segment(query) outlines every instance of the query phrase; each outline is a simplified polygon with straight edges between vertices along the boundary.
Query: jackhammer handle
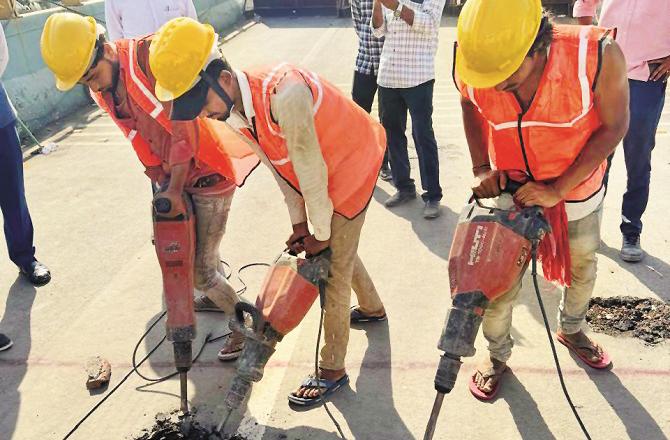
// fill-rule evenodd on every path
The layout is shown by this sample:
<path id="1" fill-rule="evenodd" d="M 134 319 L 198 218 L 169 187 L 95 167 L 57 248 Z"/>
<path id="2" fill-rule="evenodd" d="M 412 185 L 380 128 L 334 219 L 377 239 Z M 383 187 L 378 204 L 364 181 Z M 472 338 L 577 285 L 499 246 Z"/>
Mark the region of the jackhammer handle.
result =
<path id="1" fill-rule="evenodd" d="M 526 183 L 519 182 L 512 180 L 508 179 L 506 184 L 502 191 L 510 194 L 513 195 Z"/>
<path id="2" fill-rule="evenodd" d="M 259 333 L 260 334 L 263 330 L 263 326 L 265 321 L 260 312 L 254 305 L 241 301 L 236 304 L 235 309 L 236 318 L 241 326 L 245 326 L 244 313 L 245 312 L 252 316 L 252 327 L 255 333 Z"/>
<path id="3" fill-rule="evenodd" d="M 170 212 L 171 208 L 171 203 L 169 199 L 165 198 L 158 198 L 153 201 L 155 211 L 160 214 L 164 214 Z"/>

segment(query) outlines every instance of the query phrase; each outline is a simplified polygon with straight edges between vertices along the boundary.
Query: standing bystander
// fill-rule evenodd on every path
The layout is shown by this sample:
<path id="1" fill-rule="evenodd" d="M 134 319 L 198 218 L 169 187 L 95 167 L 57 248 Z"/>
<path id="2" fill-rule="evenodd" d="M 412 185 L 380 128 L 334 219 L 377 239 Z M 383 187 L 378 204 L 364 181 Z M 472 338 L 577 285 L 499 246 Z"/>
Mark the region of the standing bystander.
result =
<path id="1" fill-rule="evenodd" d="M 0 206 L 4 220 L 4 231 L 10 260 L 18 266 L 21 273 L 33 284 L 39 286 L 47 284 L 51 278 L 49 269 L 35 259 L 35 249 L 33 245 L 33 226 L 26 201 L 23 176 L 23 160 L 19 137 L 16 128 L 16 113 L 1 82 L 0 83 Z M 9 60 L 8 47 L 2 26 L 0 26 L 0 77 L 3 75 Z M 6 336 L 0 333 L 0 352 L 11 347 L 12 341 Z"/>
<path id="2" fill-rule="evenodd" d="M 375 96 L 378 90 L 377 77 L 384 38 L 375 38 L 372 32 L 371 21 L 373 6 L 373 0 L 351 0 L 351 10 L 354 27 L 359 41 L 358 52 L 355 66 L 352 93 L 352 99 L 370 114 Z M 392 180 L 387 150 L 384 154 L 384 158 L 380 172 L 380 178 L 385 181 Z M 380 116 L 382 112 L 381 106 L 379 112 Z"/>
<path id="3" fill-rule="evenodd" d="M 426 0 L 420 1 L 400 0 L 374 0 L 373 12 L 371 21 L 374 35 L 378 38 L 386 37 L 380 60 L 378 80 L 382 123 L 386 131 L 390 163 L 397 192 L 384 203 L 388 208 L 397 206 L 416 197 L 415 182 L 410 176 L 410 167 L 405 133 L 408 109 L 412 120 L 412 134 L 417 152 L 425 205 L 423 213 L 426 219 L 437 218 L 440 214 L 439 202 L 443 196 L 439 181 L 439 163 L 437 145 L 432 124 L 434 77 L 434 62 L 438 44 L 438 36 L 441 17 L 446 0 Z"/>
<path id="4" fill-rule="evenodd" d="M 639 1 L 631 0 L 605 0 L 602 5 L 599 23 L 603 27 L 617 28 L 617 40 L 627 60 L 628 78 L 630 93 L 630 120 L 629 129 L 623 141 L 624 155 L 627 172 L 627 185 L 622 204 L 622 221 L 620 227 L 623 238 L 620 256 L 623 261 L 638 262 L 645 256 L 640 244 L 640 237 L 643 225 L 641 219 L 648 204 L 651 169 L 651 156 L 655 143 L 656 132 L 664 105 L 667 82 L 670 71 L 670 0 Z M 581 24 L 592 24 L 599 4 L 602 0 L 577 0 L 573 12 Z"/>
<path id="5" fill-rule="evenodd" d="M 164 24 L 173 18 L 182 17 L 188 17 L 198 20 L 197 13 L 192 0 L 105 0 L 105 15 L 106 25 L 110 41 L 115 41 L 119 39 L 131 39 L 145 36 L 154 33 Z"/>

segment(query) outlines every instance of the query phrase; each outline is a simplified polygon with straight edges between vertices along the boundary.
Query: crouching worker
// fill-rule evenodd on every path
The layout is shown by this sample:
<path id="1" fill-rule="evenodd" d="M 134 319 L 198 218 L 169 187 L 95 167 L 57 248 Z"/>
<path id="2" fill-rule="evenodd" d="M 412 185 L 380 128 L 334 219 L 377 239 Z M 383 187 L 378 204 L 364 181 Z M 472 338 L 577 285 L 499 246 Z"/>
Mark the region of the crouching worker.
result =
<path id="1" fill-rule="evenodd" d="M 46 21 L 41 40 L 41 50 L 44 61 L 55 76 L 57 88 L 62 91 L 70 90 L 78 83 L 88 86 L 95 101 L 112 119 L 130 141 L 148 176 L 161 189 L 160 197 L 169 199 L 172 208 L 166 217 L 174 217 L 186 211 L 182 193 L 190 194 L 196 217 L 195 269 L 195 287 L 206 294 L 195 299 L 195 310 L 222 310 L 232 316 L 239 297 L 224 275 L 219 255 L 219 250 L 236 185 L 240 185 L 257 164 L 258 160 L 245 144 L 248 155 L 240 154 L 235 159 L 225 153 L 222 138 L 225 134 L 225 125 L 213 126 L 200 121 L 173 122 L 169 118 L 170 104 L 160 102 L 153 93 L 155 81 L 149 65 L 149 49 L 153 36 L 135 40 L 120 40 L 110 44 L 105 40 L 103 28 L 92 18 L 70 13 L 55 13 Z M 241 335 L 233 334 L 219 354 L 223 360 L 235 358 L 241 351 L 244 341 Z M 230 138 L 240 144 L 231 132 Z"/>

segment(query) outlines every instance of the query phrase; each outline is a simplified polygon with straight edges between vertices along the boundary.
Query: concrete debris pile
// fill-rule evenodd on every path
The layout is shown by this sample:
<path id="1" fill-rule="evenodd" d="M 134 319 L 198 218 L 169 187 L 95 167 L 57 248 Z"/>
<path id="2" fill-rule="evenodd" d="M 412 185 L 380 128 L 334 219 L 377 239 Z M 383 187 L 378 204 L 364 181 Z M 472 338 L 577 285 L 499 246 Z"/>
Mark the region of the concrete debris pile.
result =
<path id="1" fill-rule="evenodd" d="M 203 427 L 196 421 L 185 422 L 180 411 L 175 411 L 169 414 L 160 413 L 155 417 L 156 422 L 153 427 L 146 429 L 138 436 L 133 440 L 246 440 L 245 438 L 237 435 L 230 437 L 214 432 L 214 427 L 210 428 Z"/>
<path id="2" fill-rule="evenodd" d="M 616 336 L 622 334 L 632 335 L 652 345 L 658 344 L 670 338 L 670 304 L 659 300 L 638 298 L 628 296 L 620 297 L 603 298 L 595 297 L 591 299 L 586 319 L 593 330 Z"/>

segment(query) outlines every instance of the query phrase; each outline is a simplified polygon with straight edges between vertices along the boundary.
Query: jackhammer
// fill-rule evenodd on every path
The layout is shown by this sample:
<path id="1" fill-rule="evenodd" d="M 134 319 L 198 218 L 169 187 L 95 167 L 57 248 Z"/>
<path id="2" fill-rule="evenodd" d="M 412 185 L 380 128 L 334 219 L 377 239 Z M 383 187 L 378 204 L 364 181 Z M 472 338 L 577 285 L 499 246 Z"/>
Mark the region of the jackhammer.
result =
<path id="1" fill-rule="evenodd" d="M 542 207 L 500 209 L 485 206 L 474 197 L 460 215 L 450 252 L 448 265 L 452 302 L 437 348 L 445 353 L 441 356 L 434 383 L 437 394 L 423 440 L 432 440 L 444 396 L 452 390 L 462 363 L 460 358 L 475 356 L 474 343 L 486 309 L 489 303 L 505 293 L 516 284 L 523 275 L 540 241 L 551 230 L 543 215 Z M 520 184 L 510 181 L 505 191 L 511 195 L 519 188 Z"/>
<path id="2" fill-rule="evenodd" d="M 187 374 L 192 364 L 192 341 L 195 337 L 195 316 L 193 303 L 194 285 L 195 225 L 195 217 L 191 201 L 186 194 L 183 198 L 186 209 L 185 213 L 174 217 L 164 216 L 171 211 L 170 199 L 160 197 L 160 192 L 153 201 L 154 242 L 158 259 L 162 270 L 164 296 L 167 310 L 166 335 L 168 340 L 173 343 L 175 365 L 180 377 L 181 411 L 185 414 L 189 413 L 187 386 Z"/>
<path id="3" fill-rule="evenodd" d="M 230 328 L 245 335 L 246 339 L 245 346 L 238 360 L 237 370 L 225 399 L 225 410 L 221 421 L 217 428 L 218 433 L 223 430 L 230 417 L 241 405 L 249 393 L 253 382 L 258 382 L 263 378 L 265 366 L 275 351 L 275 346 L 279 342 L 303 320 L 318 296 L 322 310 L 325 300 L 325 284 L 329 274 L 331 251 L 327 249 L 318 255 L 303 259 L 284 251 L 269 269 L 254 306 L 243 302 L 237 303 L 235 317 L 230 323 Z"/>

